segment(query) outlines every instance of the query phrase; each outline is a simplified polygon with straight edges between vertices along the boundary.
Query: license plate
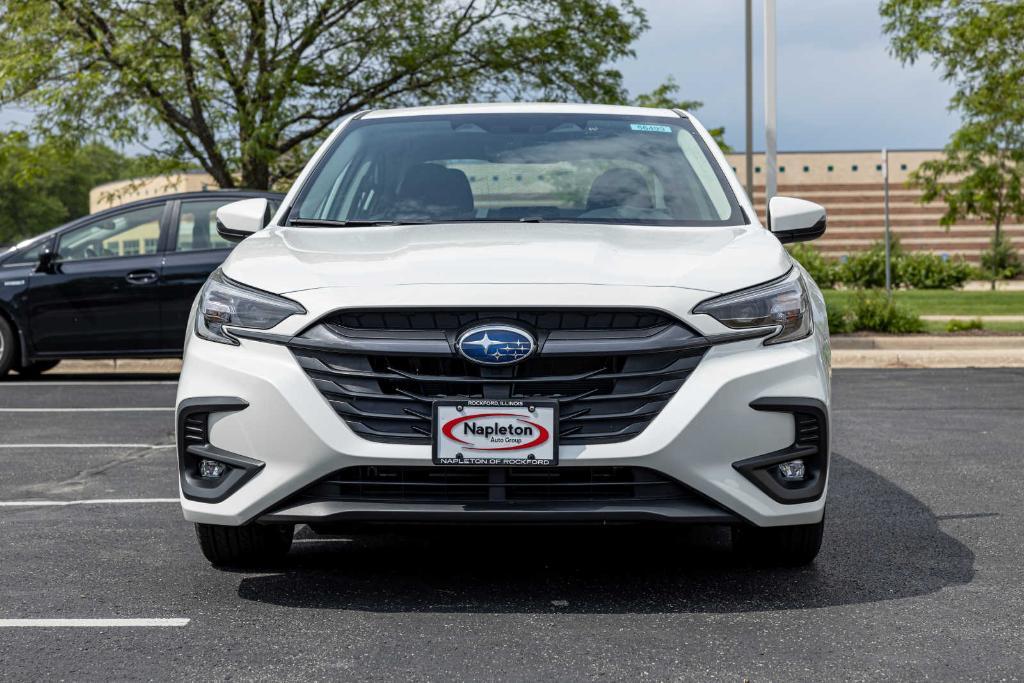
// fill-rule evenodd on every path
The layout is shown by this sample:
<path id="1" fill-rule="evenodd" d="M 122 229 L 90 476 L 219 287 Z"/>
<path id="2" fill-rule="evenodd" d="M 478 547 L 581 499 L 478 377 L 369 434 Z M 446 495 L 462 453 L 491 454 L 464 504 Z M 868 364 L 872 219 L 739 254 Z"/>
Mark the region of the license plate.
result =
<path id="1" fill-rule="evenodd" d="M 440 465 L 473 465 L 540 466 L 557 464 L 557 440 L 558 406 L 556 402 L 505 400 L 467 400 L 463 401 L 437 401 L 433 407 L 433 463 Z"/>

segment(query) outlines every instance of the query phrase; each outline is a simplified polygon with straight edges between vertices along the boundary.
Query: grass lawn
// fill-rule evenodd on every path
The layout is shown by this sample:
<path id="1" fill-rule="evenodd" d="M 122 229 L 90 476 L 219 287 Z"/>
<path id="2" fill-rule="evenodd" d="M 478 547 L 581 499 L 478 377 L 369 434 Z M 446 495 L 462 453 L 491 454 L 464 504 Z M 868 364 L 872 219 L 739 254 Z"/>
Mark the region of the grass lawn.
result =
<path id="1" fill-rule="evenodd" d="M 1024 315 L 1024 291 L 970 291 L 948 290 L 899 290 L 895 292 L 895 300 L 918 315 L 945 315 L 968 316 L 1001 315 Z M 849 290 L 823 290 L 827 305 L 847 306 L 852 300 L 855 293 Z"/>

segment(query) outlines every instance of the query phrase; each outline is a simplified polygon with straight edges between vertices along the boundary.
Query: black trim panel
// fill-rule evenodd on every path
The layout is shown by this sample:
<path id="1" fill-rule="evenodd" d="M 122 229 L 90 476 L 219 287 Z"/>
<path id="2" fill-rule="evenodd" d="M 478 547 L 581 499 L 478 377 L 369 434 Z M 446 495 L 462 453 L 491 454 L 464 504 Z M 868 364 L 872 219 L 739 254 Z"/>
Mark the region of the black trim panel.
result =
<path id="1" fill-rule="evenodd" d="M 796 425 L 796 432 L 793 444 L 783 449 L 733 463 L 733 467 L 774 500 L 784 504 L 794 504 L 818 500 L 823 494 L 826 482 L 829 457 L 829 424 L 827 408 L 822 401 L 810 398 L 763 398 L 753 401 L 749 406 L 755 410 L 793 414 Z M 783 481 L 777 474 L 776 465 L 794 459 L 803 459 L 809 477 L 805 481 L 793 483 Z"/>
<path id="2" fill-rule="evenodd" d="M 208 443 L 208 425 L 205 418 L 212 413 L 241 411 L 249 406 L 248 402 L 236 397 L 204 397 L 183 400 L 179 406 L 176 419 L 176 440 L 179 464 L 179 477 L 184 498 L 205 503 L 218 503 L 226 499 L 261 471 L 265 464 L 261 461 L 217 448 Z M 215 460 L 229 466 L 228 470 L 220 480 L 209 480 L 200 478 L 197 473 L 199 461 L 205 459 Z"/>
<path id="3" fill-rule="evenodd" d="M 812 227 L 778 232 L 773 231 L 773 233 L 779 240 L 783 244 L 811 241 L 821 237 L 826 231 L 826 227 L 827 223 L 826 216 L 822 216 Z"/>

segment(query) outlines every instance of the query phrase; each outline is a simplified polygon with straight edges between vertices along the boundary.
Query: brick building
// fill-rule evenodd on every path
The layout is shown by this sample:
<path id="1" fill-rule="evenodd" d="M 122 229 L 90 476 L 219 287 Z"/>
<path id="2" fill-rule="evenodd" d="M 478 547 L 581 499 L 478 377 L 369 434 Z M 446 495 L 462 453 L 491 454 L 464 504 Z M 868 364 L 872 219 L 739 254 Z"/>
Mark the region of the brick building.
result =
<path id="1" fill-rule="evenodd" d="M 808 199 L 824 205 L 828 212 L 828 232 L 814 244 L 826 255 L 836 257 L 863 250 L 884 236 L 884 190 L 880 151 L 786 152 L 778 154 L 778 194 Z M 947 230 L 939 222 L 946 206 L 940 201 L 925 205 L 920 202 L 920 191 L 906 187 L 909 174 L 925 161 L 942 155 L 939 150 L 898 150 L 889 152 L 890 192 L 890 213 L 892 229 L 905 249 L 952 255 L 962 254 L 968 261 L 978 263 L 981 252 L 989 246 L 994 228 L 986 221 L 971 219 L 961 221 Z M 764 154 L 754 154 L 755 204 L 763 220 Z M 1024 225 L 1017 219 L 1003 228 L 1019 249 L 1024 249 Z M 728 158 L 741 182 L 745 180 L 746 167 L 744 154 L 729 154 Z"/>

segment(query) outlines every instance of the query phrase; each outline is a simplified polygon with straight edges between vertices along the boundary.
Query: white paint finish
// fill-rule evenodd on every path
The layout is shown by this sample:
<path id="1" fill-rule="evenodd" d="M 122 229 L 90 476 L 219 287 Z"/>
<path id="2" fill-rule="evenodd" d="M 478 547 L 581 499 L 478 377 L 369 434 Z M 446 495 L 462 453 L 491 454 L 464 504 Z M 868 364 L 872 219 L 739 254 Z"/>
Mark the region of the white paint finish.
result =
<path id="1" fill-rule="evenodd" d="M 103 628 L 120 627 L 184 627 L 190 623 L 190 618 L 54 618 L 32 618 L 30 619 L 0 619 L 0 628 L 66 628 L 99 627 Z"/>
<path id="2" fill-rule="evenodd" d="M 238 245 L 222 268 L 231 279 L 271 292 L 284 293 L 327 287 L 359 287 L 361 296 L 372 296 L 374 288 L 411 285 L 543 284 L 548 285 L 585 284 L 608 286 L 674 287 L 722 293 L 779 277 L 791 267 L 783 246 L 758 225 L 712 228 L 578 224 L 499 224 L 455 223 L 445 224 L 352 228 L 267 228 Z"/>
<path id="3" fill-rule="evenodd" d="M 814 226 L 827 215 L 824 207 L 816 203 L 796 198 L 777 196 L 771 199 L 769 203 L 769 210 L 771 230 L 775 234 L 791 231 L 808 229 Z"/>
<path id="4" fill-rule="evenodd" d="M 229 203 L 219 208 L 216 213 L 217 221 L 233 232 L 244 233 L 254 233 L 265 227 L 269 202 L 266 198 L 251 198 Z"/>
<path id="5" fill-rule="evenodd" d="M 650 118 L 677 118 L 677 114 L 668 109 L 575 103 L 528 103 L 499 102 L 493 103 L 461 104 L 379 110 L 368 112 L 364 118 L 368 120 L 412 116 L 475 114 L 485 113 L 498 114 L 530 113 L 614 115 L 627 116 L 642 116 Z"/>
<path id="6" fill-rule="evenodd" d="M 27 501 L 0 501 L 0 507 L 61 507 L 85 505 L 111 505 L 179 503 L 179 498 L 142 498 L 138 499 L 91 499 L 64 501 L 49 500 Z"/>

